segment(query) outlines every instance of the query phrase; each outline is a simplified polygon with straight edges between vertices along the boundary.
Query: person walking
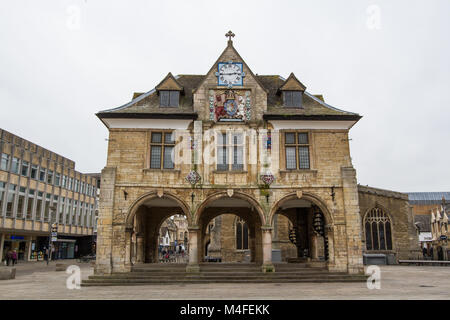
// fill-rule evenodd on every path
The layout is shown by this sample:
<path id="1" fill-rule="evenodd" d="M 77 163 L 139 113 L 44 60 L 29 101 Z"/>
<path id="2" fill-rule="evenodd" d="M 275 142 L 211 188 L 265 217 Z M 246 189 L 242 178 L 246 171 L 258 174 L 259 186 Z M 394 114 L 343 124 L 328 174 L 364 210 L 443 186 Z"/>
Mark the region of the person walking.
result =
<path id="1" fill-rule="evenodd" d="M 5 259 L 6 257 L 7 266 L 9 266 L 12 256 L 11 250 L 8 248 L 6 255 L 6 256 Z"/>
<path id="2" fill-rule="evenodd" d="M 12 263 L 13 267 L 16 263 L 17 265 L 17 253 L 15 249 L 14 249 L 11 254 Z"/>
<path id="3" fill-rule="evenodd" d="M 49 252 L 48 248 L 44 247 L 44 259 L 46 262 L 48 266 L 49 260 Z"/>

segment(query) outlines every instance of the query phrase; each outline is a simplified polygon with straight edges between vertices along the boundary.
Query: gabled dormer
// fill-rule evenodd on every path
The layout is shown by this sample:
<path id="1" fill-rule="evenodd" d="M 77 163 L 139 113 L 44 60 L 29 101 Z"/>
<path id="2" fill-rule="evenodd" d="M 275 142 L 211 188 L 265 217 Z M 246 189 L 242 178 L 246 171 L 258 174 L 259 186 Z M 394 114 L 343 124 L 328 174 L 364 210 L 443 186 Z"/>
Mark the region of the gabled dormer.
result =
<path id="1" fill-rule="evenodd" d="M 303 98 L 303 94 L 306 88 L 295 76 L 292 72 L 283 85 L 279 88 L 279 92 L 282 96 L 283 102 L 283 107 L 294 108 L 303 108 L 303 104 L 302 102 Z"/>
<path id="2" fill-rule="evenodd" d="M 169 72 L 167 76 L 155 87 L 155 89 L 159 97 L 160 107 L 164 108 L 165 107 L 179 107 L 180 96 L 183 92 L 183 87 L 171 73 Z"/>

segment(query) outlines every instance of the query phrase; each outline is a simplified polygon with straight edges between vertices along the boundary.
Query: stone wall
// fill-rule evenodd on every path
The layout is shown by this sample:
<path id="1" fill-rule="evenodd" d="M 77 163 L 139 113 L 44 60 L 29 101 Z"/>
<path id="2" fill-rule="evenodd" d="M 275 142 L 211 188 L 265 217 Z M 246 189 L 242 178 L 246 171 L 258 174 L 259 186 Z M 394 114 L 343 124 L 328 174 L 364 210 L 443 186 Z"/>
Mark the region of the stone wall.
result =
<path id="1" fill-rule="evenodd" d="M 372 208 L 379 207 L 388 214 L 392 222 L 392 230 L 393 250 L 387 251 L 376 251 L 378 252 L 394 254 L 397 259 L 412 259 L 417 258 L 417 254 L 420 255 L 418 235 L 414 225 L 411 207 L 408 202 L 408 196 L 402 193 L 374 188 L 365 186 L 358 186 L 358 191 L 361 219 L 361 223 L 364 223 L 364 217 Z M 364 228 L 361 226 L 362 236 L 363 252 L 367 252 L 365 244 Z"/>

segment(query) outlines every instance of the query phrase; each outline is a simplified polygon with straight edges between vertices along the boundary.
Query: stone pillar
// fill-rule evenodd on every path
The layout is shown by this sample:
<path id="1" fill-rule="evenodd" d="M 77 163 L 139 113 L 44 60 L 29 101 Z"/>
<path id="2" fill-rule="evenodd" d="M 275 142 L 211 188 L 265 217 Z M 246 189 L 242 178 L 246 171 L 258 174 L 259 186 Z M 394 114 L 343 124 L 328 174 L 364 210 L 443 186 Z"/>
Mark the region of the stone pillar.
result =
<path id="1" fill-rule="evenodd" d="M 189 262 L 186 268 L 186 272 L 199 272 L 200 270 L 198 259 L 199 252 L 198 248 L 199 234 L 200 229 L 196 226 L 197 227 L 190 227 L 188 228 L 189 232 Z"/>
<path id="2" fill-rule="evenodd" d="M 3 250 L 4 244 L 5 234 L 3 233 L 1 234 L 0 235 L 0 263 L 2 262 L 3 256 Z"/>
<path id="3" fill-rule="evenodd" d="M 262 242 L 263 260 L 262 271 L 265 272 L 273 272 L 276 270 L 275 269 L 272 263 L 272 228 L 270 227 L 261 227 L 262 233 Z"/>
<path id="4" fill-rule="evenodd" d="M 145 260 L 144 253 L 144 235 L 142 234 L 137 234 L 136 237 L 137 248 L 136 257 L 136 263 L 144 263 L 144 258 Z"/>
<path id="5" fill-rule="evenodd" d="M 255 228 L 253 227 L 250 229 L 249 227 L 249 246 L 251 254 L 251 258 L 250 260 L 251 262 L 255 262 L 256 260 L 256 247 L 255 230 L 254 232 Z"/>
<path id="6" fill-rule="evenodd" d="M 314 260 L 318 260 L 318 235 L 313 232 L 312 231 L 311 238 L 311 245 L 310 243 L 311 249 L 311 259 Z"/>
<path id="7" fill-rule="evenodd" d="M 359 201 L 356 176 L 356 170 L 352 167 L 341 167 L 342 185 L 344 207 L 345 221 L 342 225 L 342 229 L 338 231 L 346 238 L 347 264 L 346 269 L 349 274 L 356 274 L 364 272 L 362 253 L 361 227 L 362 227 L 359 209 Z"/>
<path id="8" fill-rule="evenodd" d="M 125 231 L 125 258 L 124 265 L 125 263 L 125 268 L 127 271 L 131 271 L 132 264 L 131 260 L 132 246 L 132 235 L 133 229 L 131 228 L 127 228 Z"/>
<path id="9" fill-rule="evenodd" d="M 99 213 L 97 228 L 97 246 L 96 259 L 95 274 L 110 274 L 112 271 L 112 261 L 113 263 L 112 250 L 114 237 L 113 236 L 113 218 L 114 194 L 116 171 L 116 167 L 106 167 L 102 170 L 101 179 L 102 188 L 100 190 Z"/>
<path id="10" fill-rule="evenodd" d="M 25 261 L 30 261 L 30 258 L 32 250 L 31 251 L 32 247 L 32 244 L 33 236 L 29 236 L 29 241 L 28 239 L 25 251 Z M 55 254 L 56 256 L 56 252 L 55 250 Z"/>

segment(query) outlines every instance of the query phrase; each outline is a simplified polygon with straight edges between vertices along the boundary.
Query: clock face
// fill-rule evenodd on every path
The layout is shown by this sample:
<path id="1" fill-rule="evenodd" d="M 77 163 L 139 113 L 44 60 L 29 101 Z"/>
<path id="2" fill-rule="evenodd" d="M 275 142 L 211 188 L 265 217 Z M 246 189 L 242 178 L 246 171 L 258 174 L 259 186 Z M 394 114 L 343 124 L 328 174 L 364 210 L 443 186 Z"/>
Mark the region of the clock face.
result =
<path id="1" fill-rule="evenodd" d="M 216 76 L 218 76 L 218 85 L 230 86 L 237 85 L 243 85 L 243 81 L 244 73 L 242 70 L 243 63 L 239 63 L 227 62 L 228 63 L 218 62 L 218 72 L 216 72 Z"/>

